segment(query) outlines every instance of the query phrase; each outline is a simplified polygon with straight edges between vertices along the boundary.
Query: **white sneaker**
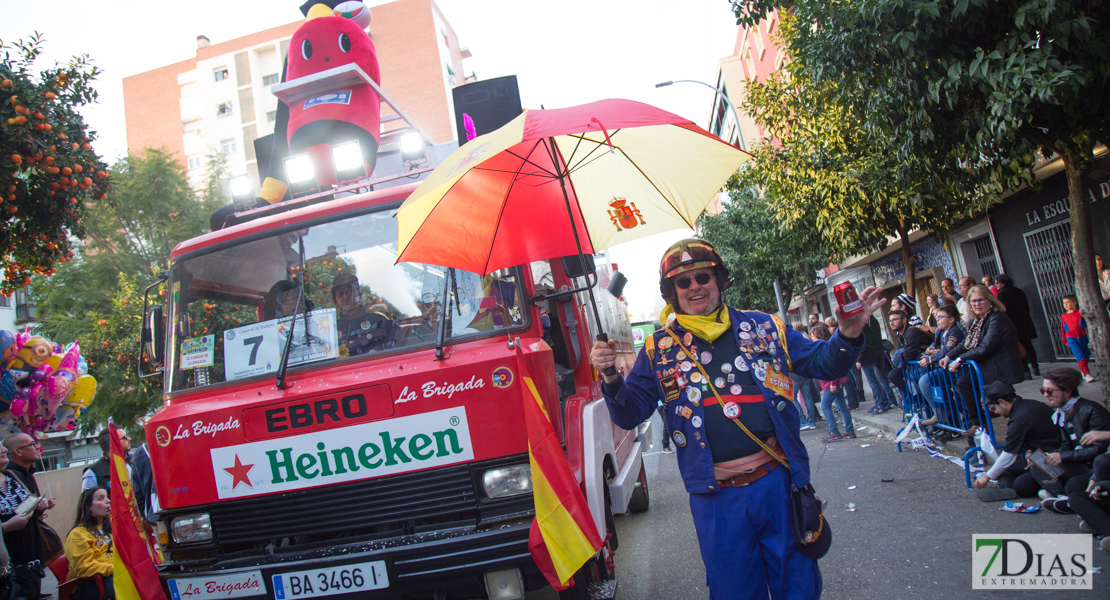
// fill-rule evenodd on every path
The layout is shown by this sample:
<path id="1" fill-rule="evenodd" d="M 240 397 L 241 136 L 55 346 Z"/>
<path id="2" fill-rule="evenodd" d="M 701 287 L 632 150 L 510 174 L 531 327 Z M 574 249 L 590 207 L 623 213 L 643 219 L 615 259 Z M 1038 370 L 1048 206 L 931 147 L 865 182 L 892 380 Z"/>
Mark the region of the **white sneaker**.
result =
<path id="1" fill-rule="evenodd" d="M 1056 497 L 1047 491 L 1048 490 L 1040 489 L 1037 494 L 1039 498 L 1043 500 L 1053 499 Z"/>
<path id="2" fill-rule="evenodd" d="M 673 454 L 674 452 L 673 448 L 669 446 L 663 448 L 662 453 L 665 454 L 670 455 L 668 454 Z"/>
<path id="3" fill-rule="evenodd" d="M 1086 383 L 1092 383 L 1096 381 L 1096 380 L 1091 374 L 1087 374 L 1083 376 Z"/>
<path id="4" fill-rule="evenodd" d="M 1110 536 L 1103 536 L 1100 541 L 1100 546 L 1102 550 L 1106 551 L 1110 551 Z"/>

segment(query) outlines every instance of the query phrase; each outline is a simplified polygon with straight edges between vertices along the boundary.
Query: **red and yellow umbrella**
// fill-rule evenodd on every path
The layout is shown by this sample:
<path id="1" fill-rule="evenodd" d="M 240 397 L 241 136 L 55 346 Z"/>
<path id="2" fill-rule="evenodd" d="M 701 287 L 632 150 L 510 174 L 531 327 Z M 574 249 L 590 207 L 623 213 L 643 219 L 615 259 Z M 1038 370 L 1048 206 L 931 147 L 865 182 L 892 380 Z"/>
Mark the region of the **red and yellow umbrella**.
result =
<path id="1" fill-rule="evenodd" d="M 688 120 L 646 104 L 627 100 L 609 99 L 564 109 L 528 110 L 500 129 L 467 142 L 437 167 L 398 210 L 399 244 L 397 262 L 421 262 L 483 274 L 536 260 L 596 252 L 618 244 L 664 231 L 694 227 L 697 218 L 727 180 L 751 155 L 723 141 Z"/>

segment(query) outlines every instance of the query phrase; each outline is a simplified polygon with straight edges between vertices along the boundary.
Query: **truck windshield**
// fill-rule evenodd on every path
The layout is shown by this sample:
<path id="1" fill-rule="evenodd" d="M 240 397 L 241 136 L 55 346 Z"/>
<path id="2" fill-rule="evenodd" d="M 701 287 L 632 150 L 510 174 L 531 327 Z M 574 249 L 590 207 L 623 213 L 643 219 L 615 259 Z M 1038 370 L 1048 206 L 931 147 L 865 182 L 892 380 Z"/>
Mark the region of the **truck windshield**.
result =
<path id="1" fill-rule="evenodd" d="M 252 377 L 274 376 L 279 366 L 302 283 L 305 303 L 297 317 L 289 363 L 291 368 L 309 363 L 342 360 L 434 344 L 441 310 L 447 311 L 446 339 L 485 334 L 522 325 L 527 318 L 519 269 L 507 269 L 484 276 L 457 270 L 453 285 L 446 286 L 448 271 L 442 267 L 410 263 L 396 264 L 397 226 L 390 209 L 280 233 L 178 260 L 171 267 L 170 347 L 167 358 L 169 392 Z M 304 238 L 305 264 L 301 266 L 298 238 Z"/>

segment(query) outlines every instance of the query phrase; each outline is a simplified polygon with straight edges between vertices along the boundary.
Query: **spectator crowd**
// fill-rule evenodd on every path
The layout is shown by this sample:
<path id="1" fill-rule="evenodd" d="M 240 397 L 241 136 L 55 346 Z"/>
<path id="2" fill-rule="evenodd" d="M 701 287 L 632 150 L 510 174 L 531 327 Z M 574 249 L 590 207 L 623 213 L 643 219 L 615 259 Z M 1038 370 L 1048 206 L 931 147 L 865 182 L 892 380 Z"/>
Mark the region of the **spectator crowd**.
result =
<path id="1" fill-rule="evenodd" d="M 10 573 L 8 599 L 45 600 L 53 595 L 40 592 L 47 567 L 57 574 L 60 585 L 73 600 L 99 600 L 115 598 L 113 579 L 113 550 L 110 511 L 111 464 L 109 431 L 105 429 L 97 438 L 103 453 L 101 458 L 83 472 L 75 521 L 64 537 L 46 523 L 45 516 L 55 505 L 52 491 L 41 489 L 35 475 L 36 470 L 42 467 L 40 442 L 25 433 L 13 433 L 4 438 L 0 447 L 0 518 L 3 534 L 0 538 L 0 565 Z M 131 449 L 129 436 L 120 431 L 120 441 L 141 514 L 150 524 L 157 509 L 149 457 L 145 444 L 135 450 Z"/>
<path id="2" fill-rule="evenodd" d="M 907 293 L 893 298 L 887 317 L 893 343 L 884 341 L 876 318 L 864 330 L 865 346 L 856 365 L 871 387 L 876 404 L 867 412 L 880 414 L 900 405 L 920 415 L 934 440 L 948 442 L 965 436 L 969 447 L 977 445 L 977 434 L 990 418 L 1007 420 L 1005 440 L 975 482 L 979 499 L 989 502 L 1035 497 L 1046 511 L 1080 515 L 1079 530 L 1094 535 L 1103 549 L 1110 550 L 1110 412 L 1103 404 L 1081 397 L 1080 386 L 1096 381 L 1090 371 L 1087 326 L 1074 295 L 1063 297 L 1060 334 L 1075 356 L 1078 369 L 1062 366 L 1042 373 L 1033 341 L 1037 336 L 1026 295 L 1006 273 L 977 282 L 969 277 L 943 280 L 940 293 L 927 295 L 927 316 L 918 313 L 916 300 Z M 819 421 L 826 421 L 828 432 L 822 441 L 831 442 L 856 437 L 851 412 L 857 409 L 862 390 L 854 373 L 837 381 L 816 381 L 793 376 L 802 430 L 817 429 Z M 793 327 L 815 339 L 827 339 L 837 326 L 834 317 L 822 321 L 818 314 L 810 314 L 807 326 L 796 322 Z M 1041 377 L 1040 399 L 1024 399 L 1015 391 L 1014 384 Z M 1105 297 L 1110 297 L 1110 275 L 1099 260 L 1099 274 Z M 957 402 L 964 410 L 939 409 Z M 976 370 L 965 367 L 974 361 Z"/>

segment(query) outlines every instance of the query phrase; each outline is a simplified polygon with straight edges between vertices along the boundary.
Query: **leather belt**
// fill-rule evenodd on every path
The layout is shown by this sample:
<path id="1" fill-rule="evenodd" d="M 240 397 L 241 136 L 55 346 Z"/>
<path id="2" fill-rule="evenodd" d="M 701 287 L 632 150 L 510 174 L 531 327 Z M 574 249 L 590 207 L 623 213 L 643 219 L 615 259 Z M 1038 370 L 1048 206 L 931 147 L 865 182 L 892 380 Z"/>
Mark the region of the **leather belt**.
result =
<path id="1" fill-rule="evenodd" d="M 718 487 L 742 487 L 747 486 L 773 471 L 780 464 L 775 460 L 774 459 L 757 467 L 750 472 L 742 474 L 727 480 L 718 480 Z"/>

